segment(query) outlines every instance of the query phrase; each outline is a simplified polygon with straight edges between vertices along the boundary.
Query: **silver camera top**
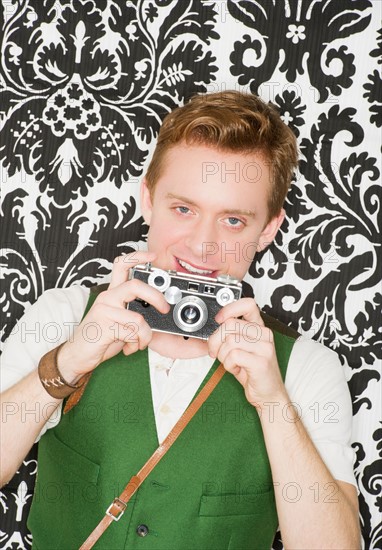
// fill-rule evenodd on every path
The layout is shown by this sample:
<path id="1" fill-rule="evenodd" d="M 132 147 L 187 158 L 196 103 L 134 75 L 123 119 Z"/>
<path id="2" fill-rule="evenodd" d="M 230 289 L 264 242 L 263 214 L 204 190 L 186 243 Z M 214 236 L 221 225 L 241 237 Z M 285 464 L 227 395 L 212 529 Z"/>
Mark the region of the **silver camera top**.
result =
<path id="1" fill-rule="evenodd" d="M 196 294 L 202 293 L 204 295 L 214 295 L 215 287 L 209 285 L 216 283 L 224 286 L 220 288 L 216 288 L 216 301 L 222 306 L 234 301 L 235 297 L 234 293 L 228 286 L 232 286 L 241 288 L 241 282 L 237 279 L 227 274 L 222 274 L 215 278 L 189 273 L 178 272 L 174 270 L 164 270 L 155 267 L 149 262 L 145 264 L 139 264 L 133 269 L 135 270 L 148 272 L 147 283 L 163 293 L 170 304 L 175 304 L 182 298 L 181 290 L 177 286 L 173 286 L 178 280 L 189 283 L 186 288 L 182 286 L 182 290 L 186 290 Z M 201 288 L 200 283 L 205 283 Z M 131 278 L 135 275 L 131 273 Z"/>

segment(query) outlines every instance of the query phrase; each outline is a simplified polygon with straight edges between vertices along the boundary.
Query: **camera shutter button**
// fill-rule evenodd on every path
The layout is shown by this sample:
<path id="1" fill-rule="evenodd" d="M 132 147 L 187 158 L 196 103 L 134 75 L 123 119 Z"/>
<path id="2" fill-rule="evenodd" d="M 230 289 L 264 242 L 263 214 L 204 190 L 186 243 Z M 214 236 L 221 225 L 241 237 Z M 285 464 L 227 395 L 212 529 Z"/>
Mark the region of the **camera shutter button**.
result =
<path id="1" fill-rule="evenodd" d="M 178 303 L 181 299 L 182 297 L 182 293 L 181 291 L 178 287 L 172 286 L 165 291 L 164 295 L 168 303 L 174 305 Z"/>

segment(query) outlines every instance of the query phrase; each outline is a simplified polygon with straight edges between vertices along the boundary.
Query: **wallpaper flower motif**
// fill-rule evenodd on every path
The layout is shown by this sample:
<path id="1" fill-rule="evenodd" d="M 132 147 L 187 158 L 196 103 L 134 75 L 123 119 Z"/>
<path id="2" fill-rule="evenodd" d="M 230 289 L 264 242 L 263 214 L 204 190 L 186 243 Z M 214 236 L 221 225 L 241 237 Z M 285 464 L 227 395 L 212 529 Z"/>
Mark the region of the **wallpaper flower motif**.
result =
<path id="1" fill-rule="evenodd" d="M 375 69 L 369 76 L 368 82 L 364 84 L 364 88 L 366 91 L 363 95 L 368 101 L 371 104 L 370 109 L 371 116 L 369 120 L 378 127 L 382 127 L 382 78 L 380 70 Z M 370 55 L 378 59 L 378 64 L 382 65 L 382 29 L 379 29 L 378 47 L 371 52 Z"/>
<path id="2" fill-rule="evenodd" d="M 262 83 L 269 81 L 279 62 L 281 50 L 285 56 L 279 70 L 286 73 L 286 79 L 290 82 L 294 82 L 299 74 L 303 74 L 306 66 L 311 84 L 319 91 L 319 102 L 325 101 L 330 93 L 339 95 L 341 90 L 350 87 L 355 70 L 354 57 L 345 46 L 336 47 L 335 40 L 363 31 L 368 25 L 371 17 L 370 12 L 372 5 L 370 0 L 341 0 L 341 13 L 338 13 L 338 0 L 329 0 L 325 3 L 314 0 L 305 0 L 297 2 L 286 0 L 258 0 L 254 2 L 228 0 L 228 8 L 233 17 L 255 31 L 256 38 L 252 40 L 248 34 L 243 35 L 243 41 L 236 41 L 230 58 L 232 74 L 238 77 L 238 84 L 243 85 L 250 84 L 251 91 L 256 92 Z M 340 64 L 341 70 L 340 75 L 333 75 L 331 66 L 335 64 Z M 320 40 L 311 40 L 318 27 L 320 31 Z"/>
<path id="3" fill-rule="evenodd" d="M 147 146 L 156 134 L 164 115 L 189 94 L 204 91 L 214 77 L 217 67 L 213 65 L 214 59 L 207 47 L 211 38 L 217 36 L 212 27 L 216 14 L 211 7 L 192 0 L 180 2 L 128 2 L 84 0 L 35 2 L 31 5 L 27 2 L 19 0 L 16 5 L 16 13 L 5 22 L 1 76 L 4 100 L 0 109 L 6 118 L 0 145 L 0 156 L 11 175 L 22 167 L 40 181 L 40 191 L 57 195 L 57 186 L 68 186 L 70 193 L 59 193 L 58 197 L 67 200 L 79 195 L 86 196 L 90 187 L 107 179 L 120 186 L 123 181 L 139 176 L 148 152 Z M 169 17 L 160 26 L 157 19 L 163 9 Z M 173 63 L 174 56 L 182 61 Z"/>
<path id="4" fill-rule="evenodd" d="M 27 192 L 21 189 L 17 189 L 5 198 L 0 216 L 0 225 L 5 228 L 12 225 L 16 232 L 16 238 L 12 242 L 4 240 L 0 255 L 3 290 L 1 301 L 4 318 L 2 330 L 2 339 L 6 339 L 10 332 L 14 323 L 14 315 L 19 319 L 24 311 L 25 298 L 31 303 L 35 302 L 41 293 L 50 286 L 49 281 L 54 281 L 55 286 L 66 287 L 74 283 L 91 286 L 110 272 L 110 267 L 115 257 L 136 250 L 135 246 L 148 232 L 141 216 L 136 217 L 136 200 L 131 196 L 131 202 L 116 206 L 107 198 L 99 199 L 96 204 L 95 218 L 97 222 L 90 223 L 86 216 L 86 204 L 82 203 L 80 210 L 76 211 L 70 206 L 57 209 L 52 205 L 48 211 L 38 201 L 27 219 Z M 59 227 L 60 239 L 51 238 L 48 228 L 53 229 L 56 234 Z M 10 304 L 13 304 L 13 315 L 11 315 Z"/>
<path id="5" fill-rule="evenodd" d="M 282 119 L 294 132 L 298 137 L 300 133 L 299 128 L 304 124 L 304 120 L 303 115 L 306 109 L 306 105 L 301 104 L 301 100 L 293 90 L 286 90 L 280 95 L 276 95 L 275 99 L 275 103 L 279 110 Z"/>

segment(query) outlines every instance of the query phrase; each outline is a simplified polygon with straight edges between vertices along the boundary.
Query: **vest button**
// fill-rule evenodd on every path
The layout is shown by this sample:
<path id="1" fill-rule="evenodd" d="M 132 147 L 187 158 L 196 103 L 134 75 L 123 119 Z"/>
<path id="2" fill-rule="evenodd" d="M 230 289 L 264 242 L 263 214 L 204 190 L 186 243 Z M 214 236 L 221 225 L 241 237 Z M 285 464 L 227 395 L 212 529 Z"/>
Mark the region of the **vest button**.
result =
<path id="1" fill-rule="evenodd" d="M 137 535 L 141 537 L 145 537 L 149 532 L 147 525 L 142 524 L 138 526 L 136 530 Z"/>

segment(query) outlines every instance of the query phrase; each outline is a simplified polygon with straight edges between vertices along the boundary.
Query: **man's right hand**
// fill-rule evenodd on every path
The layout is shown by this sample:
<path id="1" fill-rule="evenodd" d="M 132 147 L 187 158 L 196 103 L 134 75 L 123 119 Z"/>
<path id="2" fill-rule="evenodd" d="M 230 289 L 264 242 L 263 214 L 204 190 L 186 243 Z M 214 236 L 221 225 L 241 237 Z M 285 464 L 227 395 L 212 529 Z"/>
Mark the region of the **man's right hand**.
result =
<path id="1" fill-rule="evenodd" d="M 89 311 L 75 331 L 71 339 L 66 342 L 59 352 L 58 359 L 58 367 L 63 377 L 70 383 L 75 383 L 84 374 L 94 369 L 102 362 L 118 354 L 122 350 L 126 356 L 146 348 L 152 339 L 152 331 L 143 316 L 126 308 L 126 304 L 135 299 L 139 298 L 147 302 L 164 314 L 169 313 L 170 307 L 161 292 L 145 283 L 136 279 L 129 280 L 129 270 L 138 264 L 155 261 L 156 254 L 140 251 L 126 255 L 117 257 L 114 262 L 112 273 L 111 282 L 107 290 L 99 294 Z"/>

